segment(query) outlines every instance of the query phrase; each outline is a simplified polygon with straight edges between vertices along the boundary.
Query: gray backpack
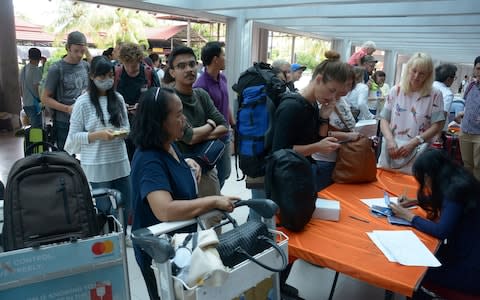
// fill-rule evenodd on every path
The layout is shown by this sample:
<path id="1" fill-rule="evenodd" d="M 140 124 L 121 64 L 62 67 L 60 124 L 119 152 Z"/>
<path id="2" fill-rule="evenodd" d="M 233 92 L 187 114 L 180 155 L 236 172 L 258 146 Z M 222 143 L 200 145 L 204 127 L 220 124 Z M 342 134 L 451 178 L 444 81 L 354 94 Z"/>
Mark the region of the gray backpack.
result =
<path id="1" fill-rule="evenodd" d="M 88 181 L 78 161 L 64 152 L 44 152 L 23 158 L 14 163 L 10 171 L 5 190 L 4 209 L 3 246 L 6 251 L 64 241 L 72 241 L 97 235 L 99 231 L 94 207 Z"/>

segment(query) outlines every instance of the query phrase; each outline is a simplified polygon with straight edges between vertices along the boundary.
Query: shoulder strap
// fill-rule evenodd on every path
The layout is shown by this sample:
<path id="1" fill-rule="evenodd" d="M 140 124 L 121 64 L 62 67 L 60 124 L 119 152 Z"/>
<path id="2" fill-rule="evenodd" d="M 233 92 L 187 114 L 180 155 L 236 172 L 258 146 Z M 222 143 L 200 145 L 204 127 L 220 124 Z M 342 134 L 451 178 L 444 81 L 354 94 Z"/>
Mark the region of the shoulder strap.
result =
<path id="1" fill-rule="evenodd" d="M 337 107 L 336 105 L 334 108 L 334 109 L 337 115 L 341 121 L 350 132 L 353 130 L 347 125 L 347 124 L 345 120 L 340 112 Z"/>
<path id="2" fill-rule="evenodd" d="M 59 102 L 63 101 L 64 95 L 64 76 L 62 59 L 61 59 L 57 62 L 59 71 L 60 78 L 59 76 L 60 81 L 58 93 L 57 97 L 58 97 L 57 101 Z"/>
<path id="3" fill-rule="evenodd" d="M 116 66 L 115 64 L 114 75 L 114 86 L 115 90 L 116 90 L 121 77 L 121 75 L 123 71 L 123 65 L 119 64 L 117 64 Z"/>
<path id="4" fill-rule="evenodd" d="M 467 87 L 465 91 L 464 95 L 463 97 L 465 101 L 468 94 L 471 90 L 474 87 L 475 83 L 473 80 Z"/>
<path id="5" fill-rule="evenodd" d="M 144 72 L 144 74 L 147 80 L 147 86 L 150 87 L 152 86 L 152 68 L 149 66 L 145 64 L 143 64 Z"/>

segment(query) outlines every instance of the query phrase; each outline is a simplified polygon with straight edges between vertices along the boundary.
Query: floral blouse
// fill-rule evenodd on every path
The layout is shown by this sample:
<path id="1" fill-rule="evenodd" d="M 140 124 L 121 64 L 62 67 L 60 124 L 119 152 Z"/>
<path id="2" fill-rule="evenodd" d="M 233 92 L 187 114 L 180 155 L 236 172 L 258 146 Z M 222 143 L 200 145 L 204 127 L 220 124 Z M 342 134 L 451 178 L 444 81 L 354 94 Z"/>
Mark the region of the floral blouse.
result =
<path id="1" fill-rule="evenodd" d="M 430 95 L 422 96 L 417 92 L 407 95 L 401 90 L 399 86 L 396 86 L 390 90 L 390 92 L 387 97 L 385 105 L 380 115 L 381 118 L 389 121 L 393 137 L 402 140 L 409 140 L 426 131 L 434 123 L 440 122 L 445 120 L 445 116 L 442 93 L 438 89 L 432 88 Z"/>

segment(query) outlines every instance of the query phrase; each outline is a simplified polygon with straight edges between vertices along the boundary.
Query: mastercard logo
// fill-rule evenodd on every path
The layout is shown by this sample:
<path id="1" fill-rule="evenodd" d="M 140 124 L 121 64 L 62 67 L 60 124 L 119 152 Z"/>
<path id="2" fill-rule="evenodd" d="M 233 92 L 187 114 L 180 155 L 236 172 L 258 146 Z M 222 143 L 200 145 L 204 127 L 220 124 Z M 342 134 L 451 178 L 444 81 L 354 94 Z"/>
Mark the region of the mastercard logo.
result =
<path id="1" fill-rule="evenodd" d="M 91 249 L 92 253 L 93 253 L 98 256 L 99 255 L 109 254 L 113 252 L 114 245 L 112 240 L 107 240 L 102 242 L 97 242 L 93 244 Z"/>

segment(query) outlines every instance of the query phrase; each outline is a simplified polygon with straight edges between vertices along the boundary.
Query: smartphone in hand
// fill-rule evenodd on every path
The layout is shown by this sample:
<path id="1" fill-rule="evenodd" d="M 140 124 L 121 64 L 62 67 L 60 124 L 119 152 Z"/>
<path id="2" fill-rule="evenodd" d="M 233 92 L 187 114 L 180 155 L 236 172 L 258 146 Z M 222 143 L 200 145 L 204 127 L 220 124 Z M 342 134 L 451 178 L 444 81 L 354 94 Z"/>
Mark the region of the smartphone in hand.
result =
<path id="1" fill-rule="evenodd" d="M 393 213 L 391 209 L 386 207 L 379 206 L 373 205 L 371 208 L 372 212 L 383 215 L 384 216 L 393 216 Z"/>

